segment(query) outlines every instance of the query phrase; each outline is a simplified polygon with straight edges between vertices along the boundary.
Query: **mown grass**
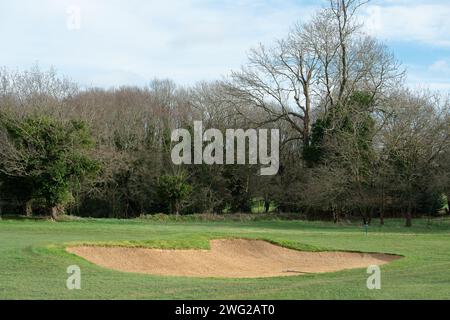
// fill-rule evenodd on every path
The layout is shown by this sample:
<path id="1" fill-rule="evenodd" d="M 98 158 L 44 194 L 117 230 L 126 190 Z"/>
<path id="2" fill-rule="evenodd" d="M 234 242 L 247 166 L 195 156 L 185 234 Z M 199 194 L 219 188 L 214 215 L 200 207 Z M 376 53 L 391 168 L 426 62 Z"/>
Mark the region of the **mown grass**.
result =
<path id="1" fill-rule="evenodd" d="M 15 220 L 0 220 L 0 299 L 446 299 L 450 298 L 450 219 L 416 220 L 412 229 L 403 228 L 403 220 L 388 220 L 385 226 L 372 225 L 367 236 L 359 223 L 335 225 L 331 223 L 295 221 L 220 221 L 216 222 L 196 221 L 154 221 L 146 219 L 124 220 L 107 220 L 85 219 L 63 222 Z M 367 270 L 359 269 L 333 273 L 257 279 L 224 279 L 173 277 L 164 277 L 117 272 L 99 267 L 65 251 L 65 245 L 74 243 L 169 248 L 209 248 L 209 239 L 229 237 L 263 239 L 289 247 L 305 250 L 341 250 L 401 254 L 405 257 L 382 267 L 382 289 L 373 291 L 366 288 Z M 74 264 L 80 266 L 82 274 L 82 290 L 66 290 L 67 267 Z"/>

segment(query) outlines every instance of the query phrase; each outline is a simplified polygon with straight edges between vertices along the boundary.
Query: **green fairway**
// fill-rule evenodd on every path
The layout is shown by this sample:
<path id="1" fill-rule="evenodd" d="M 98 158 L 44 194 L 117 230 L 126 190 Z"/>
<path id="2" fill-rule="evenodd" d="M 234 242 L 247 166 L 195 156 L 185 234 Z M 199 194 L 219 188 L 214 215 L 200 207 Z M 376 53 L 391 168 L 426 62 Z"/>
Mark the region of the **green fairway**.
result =
<path id="1" fill-rule="evenodd" d="M 16 220 L 0 220 L 0 299 L 450 299 L 450 219 L 433 220 L 429 225 L 426 220 L 416 220 L 414 228 L 406 229 L 401 220 L 388 220 L 385 227 L 371 226 L 367 236 L 359 225 L 337 225 L 321 222 L 277 221 L 221 222 L 162 222 L 147 220 L 86 220 L 62 222 Z M 352 270 L 333 273 L 272 278 L 250 279 L 219 279 L 152 276 L 118 272 L 101 268 L 64 251 L 64 244 L 72 242 L 116 242 L 131 241 L 131 245 L 183 248 L 208 247 L 208 239 L 223 237 L 260 238 L 307 250 L 316 249 L 392 253 L 405 257 L 382 267 L 382 290 L 368 290 L 366 286 L 367 274 L 365 269 Z M 78 265 L 81 269 L 81 290 L 70 290 L 66 289 L 67 269 L 71 265 Z"/>

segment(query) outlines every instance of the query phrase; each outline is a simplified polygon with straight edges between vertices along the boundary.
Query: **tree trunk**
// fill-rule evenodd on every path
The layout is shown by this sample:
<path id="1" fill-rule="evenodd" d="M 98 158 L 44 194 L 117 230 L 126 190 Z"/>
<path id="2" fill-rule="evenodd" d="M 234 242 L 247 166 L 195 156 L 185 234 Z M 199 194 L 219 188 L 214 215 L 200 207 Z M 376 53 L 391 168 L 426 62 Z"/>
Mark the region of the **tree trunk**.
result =
<path id="1" fill-rule="evenodd" d="M 449 214 L 450 214 L 450 193 L 448 194 L 447 195 L 447 204 L 446 213 Z"/>
<path id="2" fill-rule="evenodd" d="M 51 217 L 53 220 L 57 220 L 58 216 L 62 213 L 64 212 L 64 208 L 61 206 L 55 206 L 51 208 L 50 209 L 50 213 Z"/>
<path id="3" fill-rule="evenodd" d="M 380 225 L 384 226 L 383 225 L 385 224 L 384 220 L 385 202 L 385 197 L 384 184 L 383 182 L 382 189 L 381 201 L 380 216 Z"/>
<path id="4" fill-rule="evenodd" d="M 52 219 L 56 220 L 58 216 L 58 209 L 57 207 L 53 207 L 49 210 L 51 210 L 51 215 Z"/>
<path id="5" fill-rule="evenodd" d="M 264 200 L 264 207 L 265 213 L 268 213 L 270 209 L 270 201 L 268 200 Z"/>
<path id="6" fill-rule="evenodd" d="M 175 203 L 173 209 L 174 212 L 175 210 L 175 214 L 177 217 L 181 214 L 179 214 L 180 212 L 180 208 L 179 210 L 180 205 L 177 203 Z"/>
<path id="7" fill-rule="evenodd" d="M 311 103 L 311 99 L 309 95 L 309 87 L 307 84 L 305 87 L 305 97 L 306 103 L 304 116 L 303 137 L 303 142 L 304 148 L 308 148 L 310 145 L 310 117 Z"/>
<path id="8" fill-rule="evenodd" d="M 372 206 L 370 209 L 368 221 L 368 224 L 371 225 L 373 216 L 374 209 Z"/>
<path id="9" fill-rule="evenodd" d="M 412 227 L 412 204 L 410 199 L 408 202 L 408 207 L 406 213 L 406 227 Z"/>
<path id="10" fill-rule="evenodd" d="M 381 226 L 385 225 L 384 218 L 384 213 L 383 211 L 385 210 L 381 209 L 380 214 L 380 225 L 383 225 Z"/>
<path id="11" fill-rule="evenodd" d="M 33 213 L 32 206 L 32 202 L 33 201 L 30 200 L 26 201 L 25 206 L 25 211 L 26 217 L 31 217 Z"/>
<path id="12" fill-rule="evenodd" d="M 336 208 L 335 209 L 333 205 L 332 207 L 332 211 L 334 224 L 335 223 L 336 225 L 339 221 L 339 215 Z"/>

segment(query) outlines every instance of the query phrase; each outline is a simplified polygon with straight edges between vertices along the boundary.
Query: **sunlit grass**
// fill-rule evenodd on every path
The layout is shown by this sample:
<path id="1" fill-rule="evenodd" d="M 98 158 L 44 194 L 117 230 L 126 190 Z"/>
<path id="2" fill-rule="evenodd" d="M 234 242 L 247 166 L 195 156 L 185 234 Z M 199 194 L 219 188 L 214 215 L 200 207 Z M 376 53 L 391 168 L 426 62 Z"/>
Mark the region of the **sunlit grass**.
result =
<path id="1" fill-rule="evenodd" d="M 8 220 L 0 220 L 0 299 L 239 299 L 450 299 L 450 219 L 444 218 L 430 221 L 426 219 L 414 221 L 414 228 L 403 228 L 404 220 L 388 220 L 385 226 L 380 226 L 374 221 L 367 236 L 359 222 L 336 224 L 321 222 L 287 221 L 224 221 L 218 222 L 196 221 L 154 221 L 145 219 L 125 220 L 108 219 L 104 220 L 88 219 L 63 222 Z M 400 254 L 405 257 L 382 267 L 382 290 L 371 291 L 366 288 L 367 270 L 352 270 L 333 273 L 262 279 L 208 279 L 152 276 L 118 272 L 101 268 L 65 251 L 64 246 L 68 244 L 96 244 L 174 249 L 187 248 L 208 248 L 210 239 L 229 237 L 263 239 L 286 246 L 302 250 L 341 250 Z M 74 264 L 80 266 L 82 273 L 82 290 L 66 290 L 67 267 Z"/>

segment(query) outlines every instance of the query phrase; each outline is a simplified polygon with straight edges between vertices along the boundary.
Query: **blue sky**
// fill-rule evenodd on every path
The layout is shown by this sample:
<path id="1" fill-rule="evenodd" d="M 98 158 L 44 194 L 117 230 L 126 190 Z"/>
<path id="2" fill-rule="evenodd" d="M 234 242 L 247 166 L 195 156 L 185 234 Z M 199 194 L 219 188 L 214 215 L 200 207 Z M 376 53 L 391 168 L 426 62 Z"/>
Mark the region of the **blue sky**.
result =
<path id="1" fill-rule="evenodd" d="M 214 80 L 245 63 L 248 50 L 260 42 L 269 44 L 278 38 L 283 37 L 294 23 L 307 20 L 314 10 L 326 4 L 325 0 L 168 0 L 164 1 L 144 0 L 19 0 L 11 1 L 1 0 L 0 5 L 0 38 L 2 42 L 0 53 L 0 65 L 13 69 L 26 69 L 37 63 L 44 69 L 53 66 L 61 73 L 82 84 L 106 87 L 124 85 L 144 85 L 154 78 L 170 78 L 179 83 L 189 85 L 201 80 Z M 398 58 L 409 69 L 408 84 L 413 87 L 430 88 L 450 93 L 450 0 L 372 0 L 361 13 L 368 32 L 388 44 Z M 73 15 L 72 8 L 80 8 L 80 28 L 69 28 L 68 23 Z"/>

